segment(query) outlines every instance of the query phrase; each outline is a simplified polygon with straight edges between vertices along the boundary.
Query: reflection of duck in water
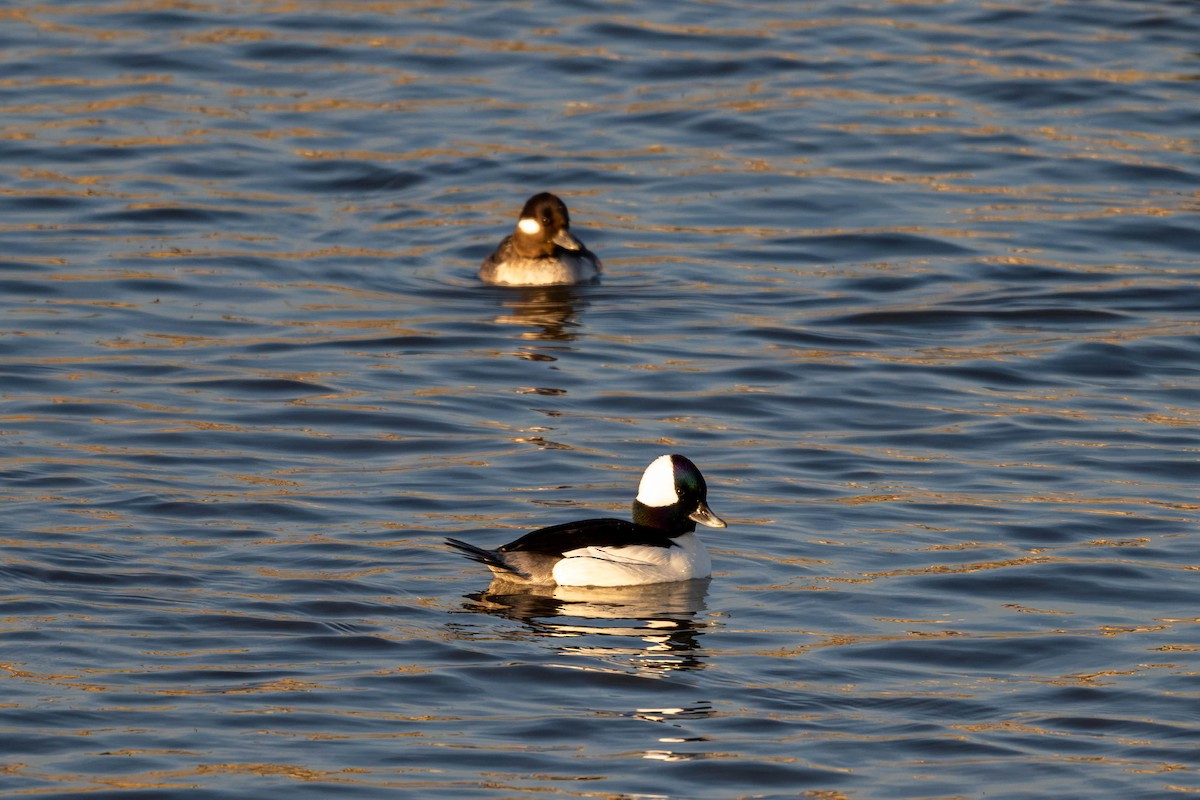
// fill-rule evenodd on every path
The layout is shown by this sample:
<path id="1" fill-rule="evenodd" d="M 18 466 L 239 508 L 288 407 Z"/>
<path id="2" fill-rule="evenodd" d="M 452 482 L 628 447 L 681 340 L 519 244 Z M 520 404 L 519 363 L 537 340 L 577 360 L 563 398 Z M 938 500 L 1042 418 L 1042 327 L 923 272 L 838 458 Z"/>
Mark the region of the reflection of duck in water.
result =
<path id="1" fill-rule="evenodd" d="M 577 319 L 578 313 L 583 304 L 578 290 L 568 286 L 549 286 L 545 287 L 526 287 L 505 291 L 500 299 L 505 312 L 496 318 L 497 323 L 541 328 L 541 330 L 522 333 L 520 338 L 565 342 L 574 340 L 577 336 L 571 329 L 579 326 Z"/>
<path id="2" fill-rule="evenodd" d="M 671 618 L 683 621 L 692 618 L 704 608 L 704 600 L 710 580 L 706 578 L 640 586 L 605 587 L 535 586 L 507 581 L 497 576 L 485 591 L 467 596 L 481 604 L 478 610 L 531 622 L 540 617 L 571 616 L 592 619 L 636 619 L 646 621 Z"/>
<path id="3" fill-rule="evenodd" d="M 561 652 L 568 653 L 631 658 L 639 669 L 662 670 L 697 669 L 703 666 L 699 640 L 708 624 L 697 619 L 705 607 L 704 598 L 710 580 L 701 579 L 632 587 L 594 587 L 534 586 L 512 583 L 497 577 L 485 592 L 468 595 L 464 608 L 470 611 L 509 618 L 523 623 L 533 634 L 556 638 Z M 595 635 L 610 637 L 635 637 L 638 641 L 632 647 L 611 638 L 584 640 Z"/>
<path id="4" fill-rule="evenodd" d="M 503 239 L 492 254 L 485 259 L 480 268 L 479 277 L 487 283 L 512 286 L 542 286 L 565 285 L 597 281 L 602 268 L 600 260 L 578 239 L 569 230 L 569 214 L 563 201 L 553 194 L 543 192 L 532 197 L 524 205 L 513 233 Z"/>
<path id="5" fill-rule="evenodd" d="M 697 523 L 722 529 L 726 524 L 707 507 L 705 480 L 694 464 L 682 455 L 663 455 L 650 464 L 644 472 L 632 508 L 633 522 L 612 518 L 590 519 L 536 530 L 492 551 L 451 538 L 447 543 L 491 569 L 495 575 L 509 582 L 537 585 L 592 586 L 608 587 L 642 585 L 706 578 L 711 574 L 710 559 L 703 545 L 694 533 Z"/>

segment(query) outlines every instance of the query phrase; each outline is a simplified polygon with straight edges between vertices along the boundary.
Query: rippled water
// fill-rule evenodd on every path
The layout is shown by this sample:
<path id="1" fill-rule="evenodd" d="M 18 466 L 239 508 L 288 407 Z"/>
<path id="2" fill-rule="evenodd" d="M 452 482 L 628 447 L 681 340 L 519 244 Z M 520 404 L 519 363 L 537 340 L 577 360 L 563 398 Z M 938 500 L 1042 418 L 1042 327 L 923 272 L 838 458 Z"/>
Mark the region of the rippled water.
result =
<path id="1" fill-rule="evenodd" d="M 1200 223 L 1200 17 L 1183 2 L 546 3 L 123 0 L 18 4 L 0 10 L 0 495 L 3 499 L 0 620 L 0 796 L 82 795 L 91 798 L 434 797 L 726 798 L 1173 797 L 1200 792 L 1197 672 L 1200 547 Z M 728 530 L 702 532 L 714 555 L 712 583 L 537 595 L 490 592 L 486 572 L 442 547 L 446 534 L 492 546 L 540 525 L 626 510 L 644 465 L 671 450 L 698 462 Z M 606 262 L 607 278 L 597 287 L 520 291 L 480 286 L 473 274 L 528 195 L 543 189 L 566 197 L 577 232 Z"/>

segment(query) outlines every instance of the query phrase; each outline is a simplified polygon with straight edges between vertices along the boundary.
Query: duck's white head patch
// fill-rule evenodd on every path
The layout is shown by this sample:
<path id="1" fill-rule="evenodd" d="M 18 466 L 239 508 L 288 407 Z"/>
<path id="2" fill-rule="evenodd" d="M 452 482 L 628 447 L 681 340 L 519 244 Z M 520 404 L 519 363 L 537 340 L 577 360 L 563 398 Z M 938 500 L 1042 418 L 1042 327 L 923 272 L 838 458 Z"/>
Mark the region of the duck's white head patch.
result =
<path id="1" fill-rule="evenodd" d="M 643 474 L 636 499 L 644 505 L 652 507 L 663 507 L 672 505 L 680 501 L 676 486 L 673 461 L 671 455 L 662 455 L 649 465 Z"/>
<path id="2" fill-rule="evenodd" d="M 536 235 L 541 232 L 542 228 L 541 224 L 536 219 L 530 218 L 521 218 L 518 223 L 517 226 L 520 231 L 528 235 Z"/>

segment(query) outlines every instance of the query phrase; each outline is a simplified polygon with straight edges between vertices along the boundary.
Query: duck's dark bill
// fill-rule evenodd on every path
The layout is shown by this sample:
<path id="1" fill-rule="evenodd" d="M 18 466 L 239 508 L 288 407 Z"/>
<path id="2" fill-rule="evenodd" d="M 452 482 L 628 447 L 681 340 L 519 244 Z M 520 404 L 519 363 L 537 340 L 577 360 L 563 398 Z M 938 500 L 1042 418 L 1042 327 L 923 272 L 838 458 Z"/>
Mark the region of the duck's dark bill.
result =
<path id="1" fill-rule="evenodd" d="M 706 526 L 717 528 L 725 528 L 727 524 L 713 513 L 706 503 L 702 502 L 695 511 L 689 515 L 689 519 Z"/>
<path id="2" fill-rule="evenodd" d="M 561 230 L 553 237 L 552 241 L 556 244 L 565 249 L 573 251 L 579 251 L 583 249 L 582 243 L 577 239 L 567 230 Z"/>

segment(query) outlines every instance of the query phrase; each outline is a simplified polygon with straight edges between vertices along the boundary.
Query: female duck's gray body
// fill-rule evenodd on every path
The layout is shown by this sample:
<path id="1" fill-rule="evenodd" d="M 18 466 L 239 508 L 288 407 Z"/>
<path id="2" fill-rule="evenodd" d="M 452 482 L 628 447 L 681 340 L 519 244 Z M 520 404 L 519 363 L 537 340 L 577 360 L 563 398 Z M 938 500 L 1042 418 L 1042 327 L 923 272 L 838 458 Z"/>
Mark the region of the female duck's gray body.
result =
<path id="1" fill-rule="evenodd" d="M 482 263 L 478 276 L 485 282 L 498 285 L 525 286 L 546 286 L 592 282 L 597 280 L 602 268 L 601 262 L 569 229 L 569 214 L 563 201 L 551 193 L 540 193 L 530 198 L 523 208 L 513 233 L 502 240 L 495 250 Z"/>
<path id="2" fill-rule="evenodd" d="M 538 529 L 492 551 L 449 538 L 446 543 L 486 566 L 505 581 L 542 585 L 587 586 L 627 586 L 707 578 L 712 572 L 708 554 L 694 533 L 697 523 L 722 529 L 726 524 L 707 507 L 705 479 L 691 461 L 680 455 L 664 455 L 652 462 L 643 475 L 632 509 L 633 522 L 612 518 L 591 519 Z"/>

